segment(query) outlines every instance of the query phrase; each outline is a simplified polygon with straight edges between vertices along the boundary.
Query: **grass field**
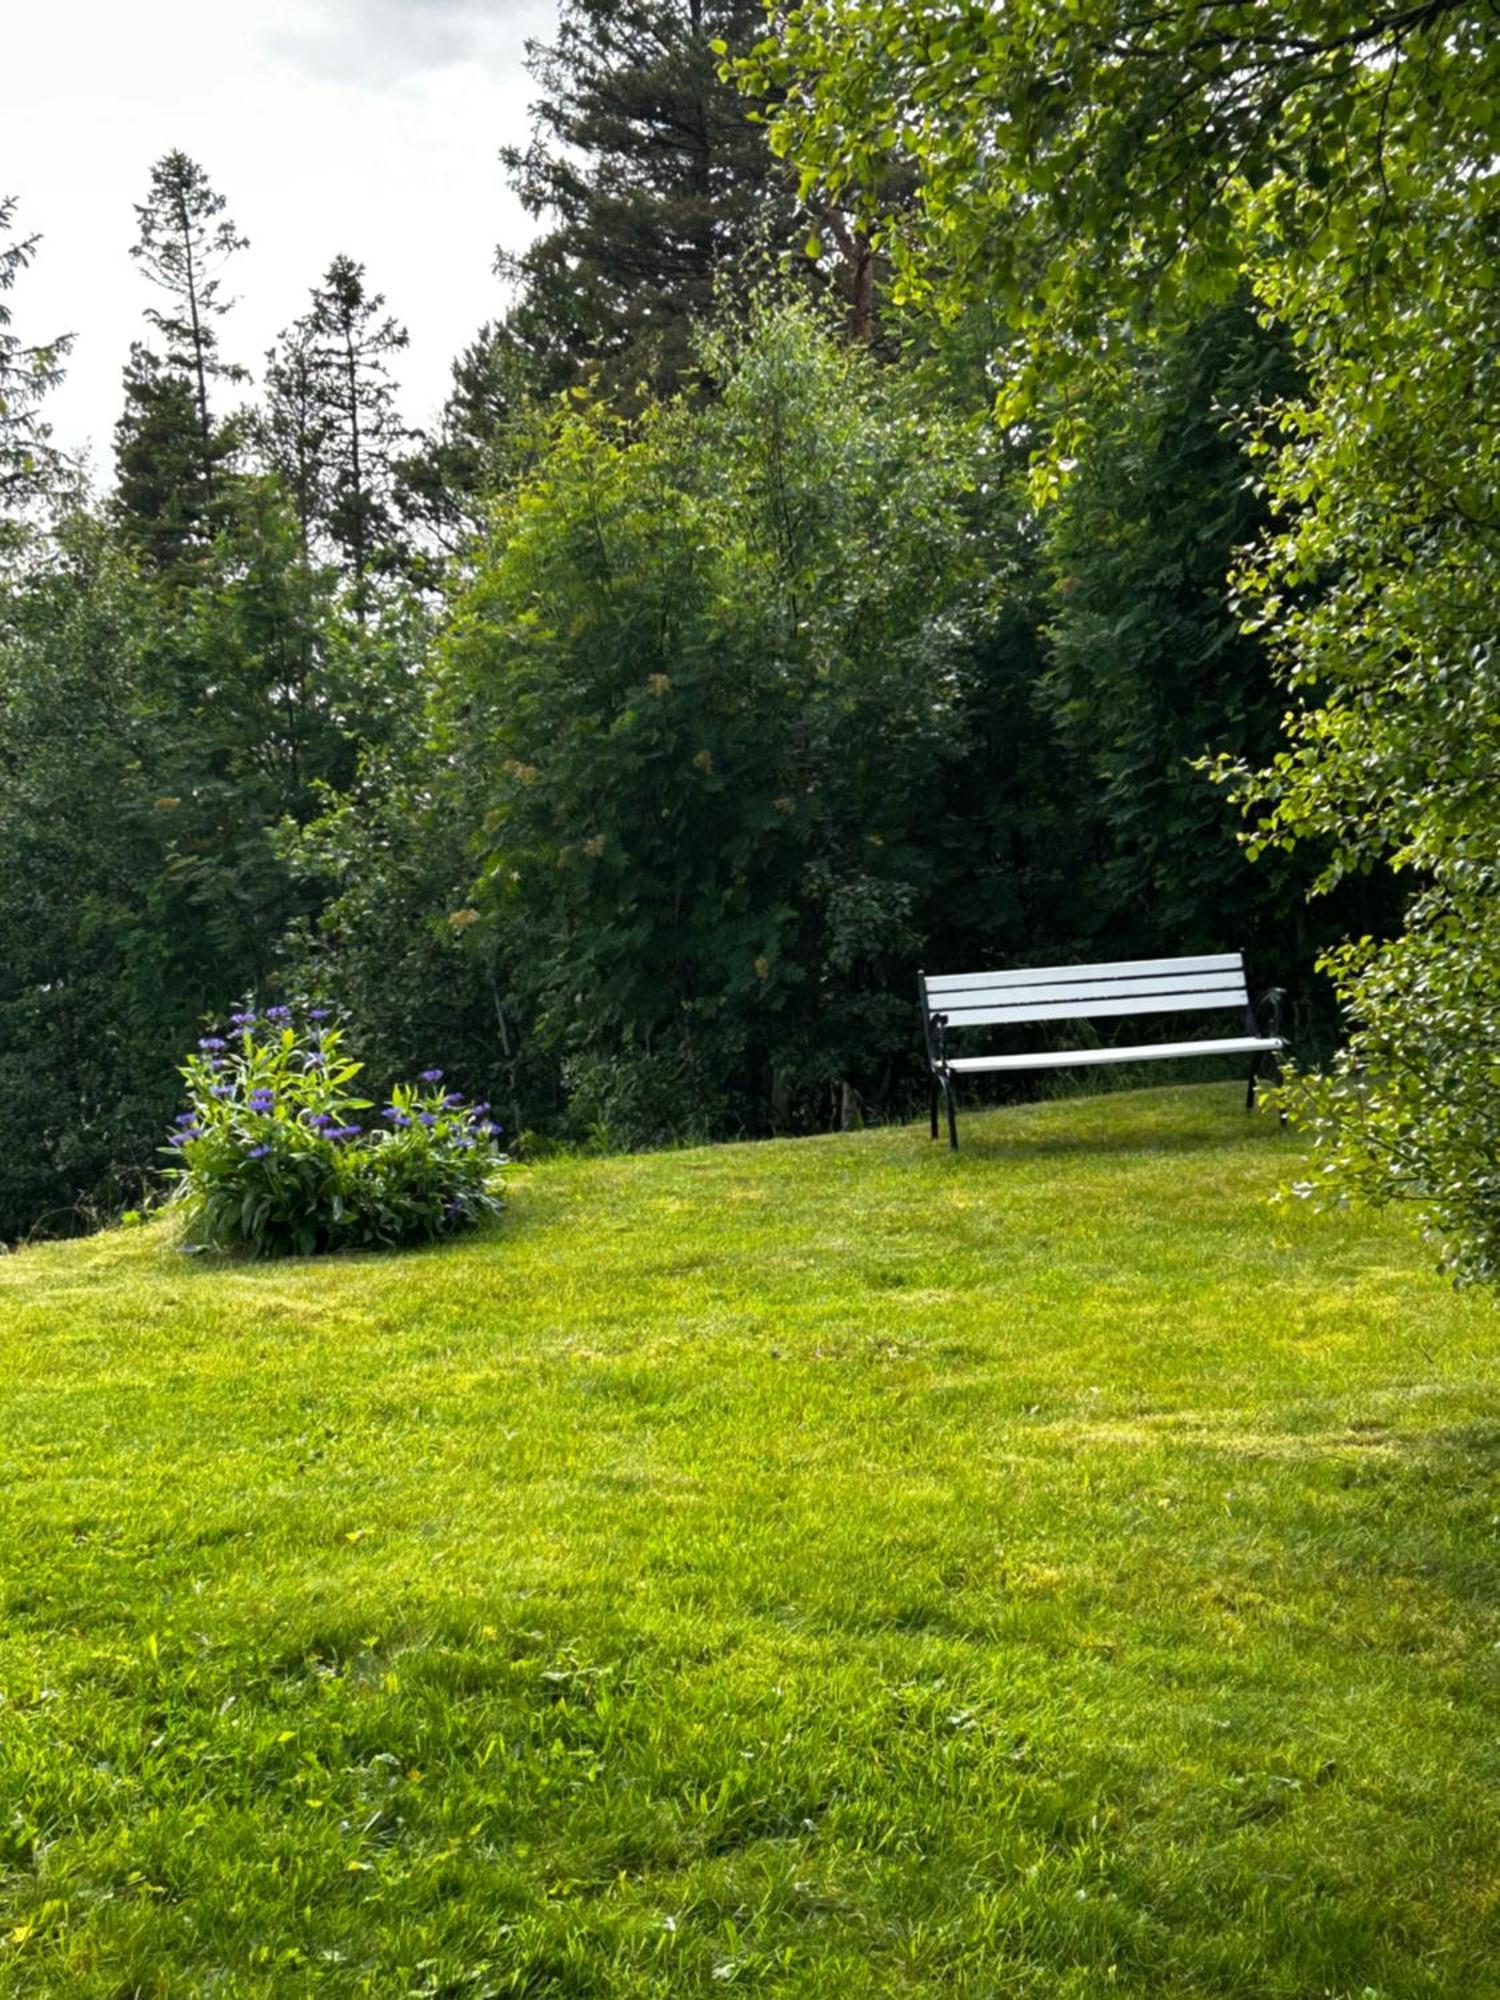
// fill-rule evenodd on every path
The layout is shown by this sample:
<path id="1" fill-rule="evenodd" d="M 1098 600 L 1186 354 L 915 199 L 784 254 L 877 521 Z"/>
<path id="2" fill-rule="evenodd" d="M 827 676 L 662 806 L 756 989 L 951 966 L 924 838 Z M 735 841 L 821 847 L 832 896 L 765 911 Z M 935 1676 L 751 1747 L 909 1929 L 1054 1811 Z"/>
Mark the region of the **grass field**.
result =
<path id="1" fill-rule="evenodd" d="M 259 1267 L 184 1259 L 159 1224 L 0 1259 L 0 1993 L 103 2000 L 151 1996 L 997 1996 L 1390 2000 L 1500 1996 L 1500 1307 L 1444 1288 L 1395 1224 L 1267 1205 L 1296 1147 L 1219 1085 L 1074 1100 L 968 1118 L 957 1159 L 915 1127 L 837 1139 L 544 1165 L 515 1174 L 507 1219 L 482 1241 L 406 1256 Z"/>

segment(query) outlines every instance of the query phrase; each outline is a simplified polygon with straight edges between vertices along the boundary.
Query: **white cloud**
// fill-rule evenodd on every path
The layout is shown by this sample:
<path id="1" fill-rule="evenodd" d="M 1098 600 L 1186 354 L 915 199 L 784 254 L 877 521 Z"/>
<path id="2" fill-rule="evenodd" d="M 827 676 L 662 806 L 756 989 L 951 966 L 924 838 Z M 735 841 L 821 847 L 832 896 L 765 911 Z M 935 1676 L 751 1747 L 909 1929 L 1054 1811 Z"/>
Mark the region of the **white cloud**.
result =
<path id="1" fill-rule="evenodd" d="M 258 369 L 266 345 L 303 307 L 308 289 L 337 252 L 358 258 L 412 336 L 402 367 L 407 417 L 426 422 L 446 392 L 449 360 L 505 299 L 491 268 L 495 245 L 520 246 L 534 227 L 506 188 L 496 151 L 526 131 L 530 83 L 522 68 L 525 38 L 551 32 L 552 0 L 264 0 L 233 6 L 218 0 L 67 0 L 7 23 L 7 60 L 0 81 L 0 191 L 20 196 L 19 228 L 43 235 L 37 261 L 12 294 L 18 331 L 33 339 L 72 329 L 78 337 L 67 381 L 48 408 L 60 441 L 73 448 L 92 443 L 96 468 L 107 473 L 124 356 L 140 330 L 149 290 L 127 254 L 153 159 L 178 146 L 201 162 L 251 245 L 225 272 L 225 290 L 240 300 L 221 331 L 225 354 Z"/>
<path id="2" fill-rule="evenodd" d="M 269 29 L 267 39 L 308 72 L 344 80 L 361 79 L 381 88 L 392 88 L 432 69 L 472 62 L 488 70 L 513 69 L 526 37 L 546 33 L 555 17 L 551 0 L 510 0 L 510 4 L 486 4 L 484 0 L 308 0 L 285 20 Z"/>

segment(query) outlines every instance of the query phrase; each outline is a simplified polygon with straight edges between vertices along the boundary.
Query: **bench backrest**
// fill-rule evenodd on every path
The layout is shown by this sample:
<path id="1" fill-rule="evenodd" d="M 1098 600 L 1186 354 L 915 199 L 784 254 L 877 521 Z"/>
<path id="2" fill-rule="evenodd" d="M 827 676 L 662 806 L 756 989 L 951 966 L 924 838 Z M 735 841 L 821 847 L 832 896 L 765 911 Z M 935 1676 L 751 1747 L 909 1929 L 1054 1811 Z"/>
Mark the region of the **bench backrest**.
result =
<path id="1" fill-rule="evenodd" d="M 1245 1008 L 1249 1005 L 1242 953 L 1233 953 L 1100 964 L 1005 970 L 921 977 L 924 1008 L 929 1015 L 943 1014 L 951 1028 L 1109 1016 Z"/>

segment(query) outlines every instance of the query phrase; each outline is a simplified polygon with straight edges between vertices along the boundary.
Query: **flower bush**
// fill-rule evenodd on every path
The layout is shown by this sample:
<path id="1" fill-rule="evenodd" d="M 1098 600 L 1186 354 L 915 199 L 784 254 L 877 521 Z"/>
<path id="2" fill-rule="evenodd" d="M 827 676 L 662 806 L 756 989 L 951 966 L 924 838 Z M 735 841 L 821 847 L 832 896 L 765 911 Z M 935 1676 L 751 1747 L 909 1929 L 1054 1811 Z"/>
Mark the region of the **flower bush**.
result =
<path id="1" fill-rule="evenodd" d="M 207 1034 L 183 1067 L 190 1107 L 179 1115 L 167 1149 L 175 1163 L 173 1198 L 190 1241 L 203 1247 L 247 1249 L 259 1255 L 304 1254 L 344 1247 L 385 1246 L 443 1237 L 497 1212 L 501 1204 L 497 1131 L 486 1104 L 470 1104 L 445 1086 L 441 1069 L 424 1070 L 416 1084 L 398 1086 L 372 1121 L 373 1100 L 355 1094 L 361 1065 L 343 1052 L 343 1035 L 324 1008 L 276 1008 L 231 1016 L 228 1032 Z"/>

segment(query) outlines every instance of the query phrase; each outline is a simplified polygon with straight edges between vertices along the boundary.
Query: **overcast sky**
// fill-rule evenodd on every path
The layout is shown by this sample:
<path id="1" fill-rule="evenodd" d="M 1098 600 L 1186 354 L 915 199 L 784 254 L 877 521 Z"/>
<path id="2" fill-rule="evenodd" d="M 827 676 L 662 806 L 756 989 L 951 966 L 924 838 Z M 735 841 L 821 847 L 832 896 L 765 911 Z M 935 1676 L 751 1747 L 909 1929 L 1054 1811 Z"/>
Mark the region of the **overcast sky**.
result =
<path id="1" fill-rule="evenodd" d="M 178 147 L 200 161 L 250 245 L 225 271 L 224 290 L 239 301 L 221 328 L 222 353 L 259 371 L 265 347 L 304 308 L 309 288 L 337 252 L 359 259 L 412 339 L 399 363 L 408 420 L 429 421 L 447 390 L 449 361 L 505 299 L 491 268 L 496 244 L 520 248 L 533 227 L 506 188 L 496 149 L 526 134 L 530 85 L 522 66 L 527 35 L 549 38 L 555 0 L 38 0 L 7 13 L 0 79 L 0 193 L 19 197 L 18 231 L 43 236 L 36 260 L 12 292 L 13 331 L 30 340 L 69 330 L 78 335 L 66 382 L 47 403 L 56 439 L 71 449 L 92 445 L 95 474 L 108 477 L 122 366 L 152 290 L 128 256 L 153 160 Z"/>

